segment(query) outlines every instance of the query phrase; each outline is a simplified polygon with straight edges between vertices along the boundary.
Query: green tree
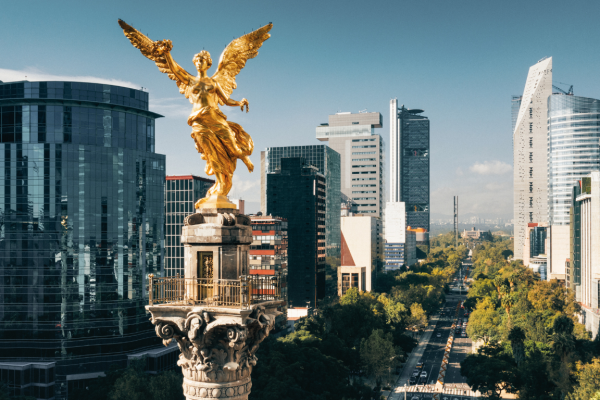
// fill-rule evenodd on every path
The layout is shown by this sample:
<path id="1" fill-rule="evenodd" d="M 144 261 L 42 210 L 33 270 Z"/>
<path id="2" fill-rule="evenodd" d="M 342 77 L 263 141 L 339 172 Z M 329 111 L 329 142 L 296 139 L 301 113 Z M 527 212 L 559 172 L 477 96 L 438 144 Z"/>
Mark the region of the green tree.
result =
<path id="1" fill-rule="evenodd" d="M 516 365 L 510 355 L 506 353 L 502 347 L 496 342 L 491 342 L 479 348 L 478 354 L 469 354 L 461 363 L 461 375 L 466 377 L 467 382 L 472 389 L 480 392 L 486 395 L 491 399 L 500 399 L 501 392 L 514 393 L 517 391 L 515 384 L 517 380 L 516 369 Z"/>
<path id="2" fill-rule="evenodd" d="M 410 307 L 410 324 L 413 328 L 413 329 L 421 331 L 425 329 L 428 323 L 427 316 L 421 305 L 417 303 L 413 303 Z"/>
<path id="3" fill-rule="evenodd" d="M 488 298 L 484 298 L 477 306 L 471 315 L 467 329 L 467 333 L 472 340 L 483 340 L 485 344 L 492 340 L 496 340 L 500 339 L 501 335 L 498 329 L 500 322 L 500 318 L 492 301 Z"/>
<path id="4" fill-rule="evenodd" d="M 395 353 L 392 336 L 389 332 L 386 336 L 382 330 L 377 329 L 372 332 L 368 339 L 363 339 L 360 346 L 360 358 L 367 372 L 370 376 L 374 376 L 378 381 L 388 370 L 391 366 Z"/>
<path id="5" fill-rule="evenodd" d="M 577 371 L 578 384 L 574 388 L 573 392 L 567 395 L 566 400 L 586 400 L 598 396 L 598 392 L 600 391 L 600 358 L 594 358 L 590 364 L 584 364 L 578 363 Z"/>
<path id="6" fill-rule="evenodd" d="M 556 388 L 554 384 L 550 379 L 547 359 L 544 353 L 534 342 L 528 342 L 529 348 L 525 357 L 518 369 L 518 385 L 519 399 L 549 400 L 553 398 L 552 394 Z"/>
<path id="7" fill-rule="evenodd" d="M 109 400 L 143 400 L 152 399 L 152 394 L 149 389 L 149 377 L 144 370 L 145 360 L 142 360 L 144 363 L 136 363 L 131 367 L 126 369 L 122 375 L 122 376 L 117 379 L 113 388 L 109 396 Z"/>
<path id="8" fill-rule="evenodd" d="M 349 371 L 341 360 L 326 355 L 317 347 L 322 343 L 316 337 L 311 335 L 307 340 L 297 337 L 293 340 L 289 340 L 269 338 L 262 343 L 257 353 L 259 361 L 252 373 L 253 385 L 250 400 L 272 400 L 279 399 L 300 400 L 313 399 L 317 400 L 360 399 L 362 394 L 371 391 L 358 383 L 352 384 L 349 380 Z"/>
<path id="9" fill-rule="evenodd" d="M 519 327 L 515 327 L 510 330 L 508 337 L 511 344 L 514 359 L 517 365 L 521 365 L 522 361 L 523 361 L 525 356 L 524 351 L 524 346 L 525 334 L 523 330 Z"/>
<path id="10" fill-rule="evenodd" d="M 149 384 L 149 390 L 152 394 L 152 400 L 186 400 L 182 390 L 183 376 L 179 371 L 167 371 L 154 376 L 156 377 L 151 377 Z"/>
<path id="11" fill-rule="evenodd" d="M 378 301 L 382 304 L 385 313 L 386 319 L 387 324 L 391 324 L 395 325 L 399 327 L 401 326 L 403 327 L 407 325 L 408 321 L 408 311 L 404 305 L 398 301 L 384 293 L 378 297 Z"/>

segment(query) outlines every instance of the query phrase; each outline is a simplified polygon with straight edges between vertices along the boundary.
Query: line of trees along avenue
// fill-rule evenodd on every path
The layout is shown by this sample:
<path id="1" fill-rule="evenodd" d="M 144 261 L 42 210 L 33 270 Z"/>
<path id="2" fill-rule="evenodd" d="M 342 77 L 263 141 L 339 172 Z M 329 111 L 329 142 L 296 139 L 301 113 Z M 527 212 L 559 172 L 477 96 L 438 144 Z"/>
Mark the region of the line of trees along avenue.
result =
<path id="1" fill-rule="evenodd" d="M 521 260 L 511 261 L 513 241 L 495 236 L 493 241 L 478 245 L 473 253 L 472 283 L 464 306 L 472 311 L 467 328 L 467 335 L 480 346 L 476 352 L 467 356 L 461 364 L 461 374 L 465 376 L 469 385 L 485 394 L 491 399 L 499 399 L 502 392 L 515 394 L 519 399 L 542 400 L 590 400 L 595 396 L 600 400 L 600 334 L 592 342 L 591 335 L 579 321 L 581 310 L 572 292 L 556 280 L 541 281 L 539 275 L 523 265 Z"/>
<path id="2" fill-rule="evenodd" d="M 253 400 L 272 400 L 284 398 L 294 400 L 370 399 L 375 395 L 369 382 L 384 385 L 397 378 L 394 368 L 416 345 L 415 334 L 427 327 L 428 316 L 437 311 L 444 302 L 451 281 L 468 251 L 463 245 L 457 249 L 434 239 L 427 258 L 421 263 L 405 270 L 387 274 L 379 272 L 376 279 L 377 292 L 364 293 L 351 288 L 343 297 L 330 299 L 327 304 L 320 304 L 316 314 L 298 321 L 294 332 L 278 338 L 270 337 L 262 343 L 257 354 L 258 362 L 252 374 L 253 387 L 249 398 Z M 69 398 L 97 400 L 144 399 L 178 400 L 183 398 L 181 386 L 182 376 L 179 370 L 165 372 L 156 376 L 145 375 L 142 364 L 135 364 L 125 370 L 115 370 L 83 389 L 76 389 Z M 160 398 L 149 392 L 160 387 Z"/>
<path id="3" fill-rule="evenodd" d="M 320 307 L 317 314 L 299 321 L 294 332 L 278 339 L 271 338 L 262 343 L 257 355 L 259 360 L 253 372 L 253 386 L 250 398 L 254 400 L 297 399 L 369 399 L 374 395 L 371 387 L 365 384 L 363 377 L 380 384 L 391 378 L 395 380 L 397 376 L 391 375 L 394 365 L 416 346 L 413 334 L 426 327 L 428 315 L 436 311 L 444 303 L 449 284 L 467 253 L 467 248 L 432 247 L 425 261 L 406 270 L 388 274 L 379 273 L 377 279 L 377 292 L 366 293 L 351 289 L 342 297 Z"/>

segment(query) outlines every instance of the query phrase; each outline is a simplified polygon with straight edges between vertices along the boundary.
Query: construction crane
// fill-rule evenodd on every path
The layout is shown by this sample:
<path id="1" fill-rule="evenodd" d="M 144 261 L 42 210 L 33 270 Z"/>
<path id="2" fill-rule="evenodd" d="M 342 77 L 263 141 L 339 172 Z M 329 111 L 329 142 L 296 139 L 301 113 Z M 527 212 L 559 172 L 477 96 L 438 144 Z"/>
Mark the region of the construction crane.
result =
<path id="1" fill-rule="evenodd" d="M 566 95 L 573 95 L 573 85 L 570 85 L 568 91 L 565 91 L 559 87 L 553 84 L 552 87 L 559 92 Z M 566 85 L 568 85 L 564 83 L 558 82 L 559 83 Z"/>

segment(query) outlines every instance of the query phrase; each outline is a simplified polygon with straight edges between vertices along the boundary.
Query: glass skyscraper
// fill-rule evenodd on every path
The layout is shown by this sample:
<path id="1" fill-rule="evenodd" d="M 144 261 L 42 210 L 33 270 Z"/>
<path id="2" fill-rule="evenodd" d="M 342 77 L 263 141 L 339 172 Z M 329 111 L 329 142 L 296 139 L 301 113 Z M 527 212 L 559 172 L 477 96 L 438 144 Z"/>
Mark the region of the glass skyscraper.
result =
<path id="1" fill-rule="evenodd" d="M 195 212 L 195 202 L 200 199 L 206 196 L 208 189 L 214 184 L 214 180 L 190 175 L 184 176 L 167 176 L 165 190 L 166 224 L 165 261 L 165 276 L 169 276 L 184 275 L 184 248 L 180 241 L 181 235 L 181 229 L 184 223 L 184 218 Z"/>
<path id="2" fill-rule="evenodd" d="M 161 116 L 148 110 L 148 94 L 142 91 L 109 85 L 75 82 L 24 82 L 0 83 L 0 174 L 3 179 L 0 190 L 0 369 L 10 370 L 15 362 L 42 361 L 56 369 L 45 376 L 43 391 L 35 391 L 25 384 L 25 375 L 10 383 L 16 394 L 38 395 L 42 398 L 65 398 L 72 383 L 98 376 L 112 365 L 126 366 L 127 353 L 142 351 L 160 344 L 144 308 L 147 301 L 147 275 L 161 274 L 163 266 L 165 155 L 155 154 L 155 119 Z"/>
<path id="3" fill-rule="evenodd" d="M 573 185 L 594 170 L 600 169 L 600 100 L 564 94 L 553 93 L 548 99 L 548 204 L 550 225 L 569 225 L 570 220 L 569 211 L 572 204 L 571 198 Z"/>
<path id="4" fill-rule="evenodd" d="M 430 228 L 430 122 L 427 117 L 420 115 L 423 111 L 419 109 L 408 109 L 403 106 L 398 107 L 397 99 L 391 99 L 390 105 L 390 202 L 404 202 L 406 209 L 406 225 L 415 228 L 422 228 L 429 232 Z"/>
<path id="5" fill-rule="evenodd" d="M 277 171 L 267 175 L 267 209 L 269 213 L 287 219 L 288 244 L 287 249 L 287 292 L 290 306 L 297 307 L 305 307 L 309 305 L 314 309 L 317 305 L 317 300 L 325 298 L 326 286 L 326 273 L 325 269 L 326 243 L 326 179 L 316 168 L 301 157 L 285 158 L 278 160 L 279 166 Z"/>
<path id="6" fill-rule="evenodd" d="M 272 147 L 261 153 L 261 211 L 265 213 L 270 212 L 267 208 L 267 198 L 266 182 L 267 174 L 281 171 L 281 158 L 302 157 L 306 163 L 316 167 L 319 173 L 325 175 L 326 185 L 326 219 L 325 224 L 326 256 L 339 258 L 341 242 L 340 235 L 341 199 L 340 184 L 340 154 L 326 145 L 311 145 L 306 146 Z"/>

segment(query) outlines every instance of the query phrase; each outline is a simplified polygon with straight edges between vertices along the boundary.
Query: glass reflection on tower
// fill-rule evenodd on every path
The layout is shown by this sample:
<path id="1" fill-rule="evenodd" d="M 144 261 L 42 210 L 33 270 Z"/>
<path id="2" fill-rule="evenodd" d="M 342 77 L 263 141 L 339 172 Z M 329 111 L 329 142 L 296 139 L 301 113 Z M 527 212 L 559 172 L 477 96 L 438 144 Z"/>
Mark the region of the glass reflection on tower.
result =
<path id="1" fill-rule="evenodd" d="M 127 353 L 158 345 L 157 339 L 144 308 L 147 301 L 147 275 L 161 273 L 163 266 L 165 156 L 155 153 L 155 119 L 161 116 L 148 110 L 148 94 L 142 91 L 109 85 L 75 82 L 16 82 L 0 84 L 0 173 L 3 178 L 0 190 L 0 362 L 39 360 L 56 362 L 55 397 L 66 397 L 67 380 L 108 370 L 112 364 L 126 365 Z"/>

